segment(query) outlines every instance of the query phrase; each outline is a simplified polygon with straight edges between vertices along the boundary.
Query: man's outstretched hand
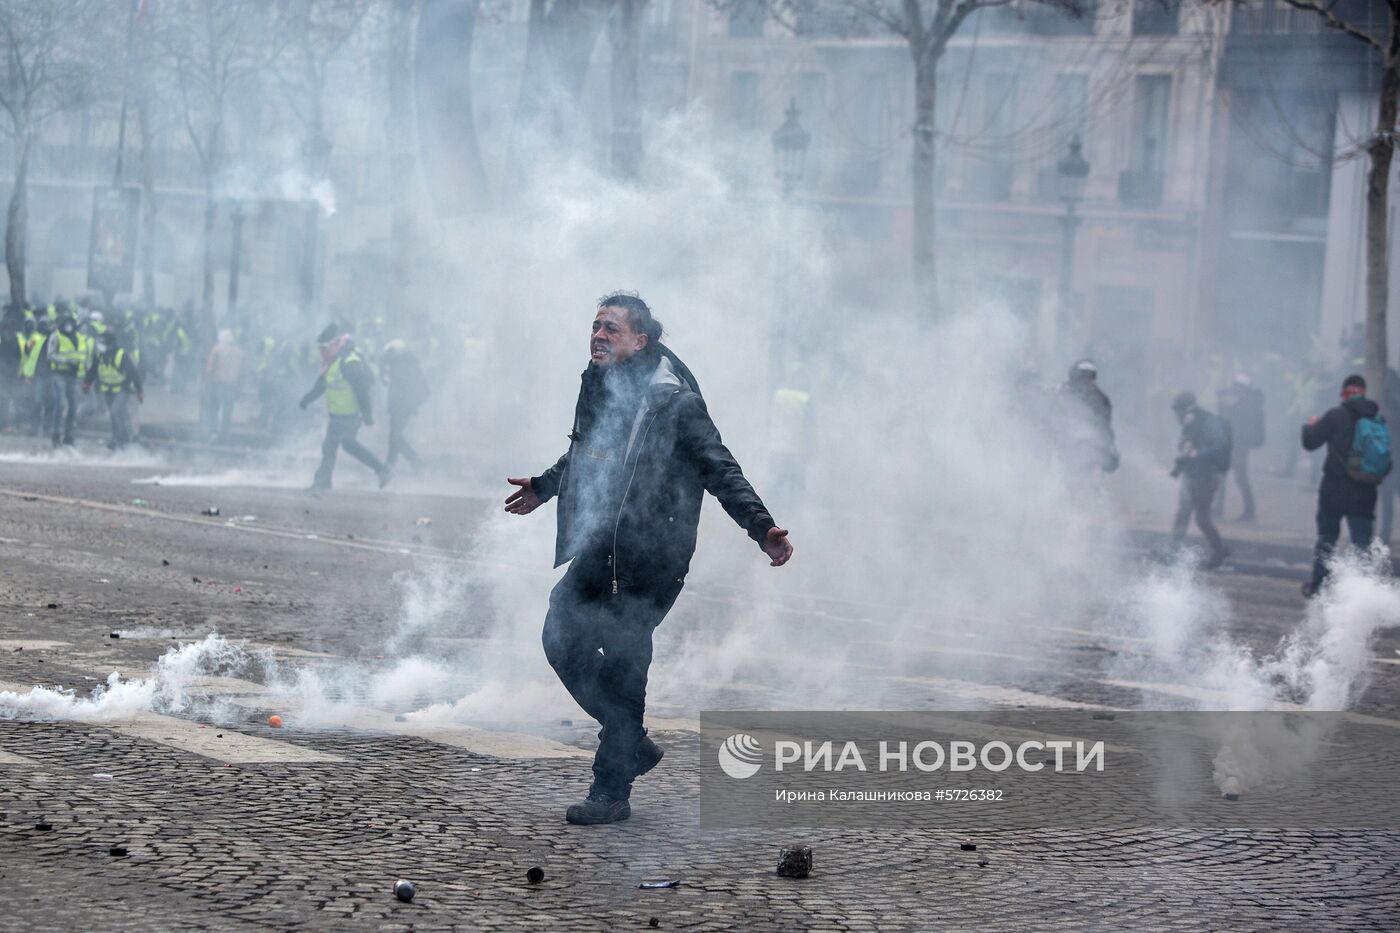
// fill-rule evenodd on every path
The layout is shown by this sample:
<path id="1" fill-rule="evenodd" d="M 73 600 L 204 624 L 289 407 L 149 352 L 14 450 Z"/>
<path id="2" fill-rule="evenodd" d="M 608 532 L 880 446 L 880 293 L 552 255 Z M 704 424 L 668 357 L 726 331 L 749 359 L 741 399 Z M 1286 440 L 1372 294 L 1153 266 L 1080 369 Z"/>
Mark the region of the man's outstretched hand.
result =
<path id="1" fill-rule="evenodd" d="M 542 501 L 534 491 L 531 478 L 508 478 L 507 483 L 519 487 L 505 499 L 505 511 L 513 514 L 524 515 L 531 513 L 541 505 Z"/>
<path id="2" fill-rule="evenodd" d="M 771 566 L 778 567 L 784 565 L 791 557 L 793 553 L 793 547 L 788 538 L 789 531 L 775 527 L 769 529 L 762 544 L 763 551 L 771 558 Z"/>

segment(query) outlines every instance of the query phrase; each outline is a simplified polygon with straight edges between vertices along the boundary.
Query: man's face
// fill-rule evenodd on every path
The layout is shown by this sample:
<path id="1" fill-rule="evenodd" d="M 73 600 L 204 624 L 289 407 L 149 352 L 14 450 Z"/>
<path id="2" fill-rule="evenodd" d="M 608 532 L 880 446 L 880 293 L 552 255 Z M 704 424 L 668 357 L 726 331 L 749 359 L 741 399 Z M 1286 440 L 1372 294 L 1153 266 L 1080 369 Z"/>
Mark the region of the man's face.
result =
<path id="1" fill-rule="evenodd" d="M 626 310 L 614 307 L 604 307 L 599 309 L 593 322 L 590 343 L 591 360 L 596 366 L 604 367 L 626 360 L 646 346 L 647 336 L 632 330 Z"/>

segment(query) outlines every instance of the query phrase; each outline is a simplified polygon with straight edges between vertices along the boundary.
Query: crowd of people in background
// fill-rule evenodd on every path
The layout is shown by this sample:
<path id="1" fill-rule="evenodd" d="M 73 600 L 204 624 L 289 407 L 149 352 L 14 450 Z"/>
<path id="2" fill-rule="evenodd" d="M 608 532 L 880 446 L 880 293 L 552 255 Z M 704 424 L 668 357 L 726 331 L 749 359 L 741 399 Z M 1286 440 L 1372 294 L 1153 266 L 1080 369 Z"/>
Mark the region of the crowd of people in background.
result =
<path id="1" fill-rule="evenodd" d="M 59 298 L 9 304 L 0 318 L 0 429 L 48 439 L 54 447 L 73 445 L 79 417 L 104 416 L 109 426 L 108 448 L 116 450 L 141 442 L 134 415 L 150 385 L 166 386 L 175 397 L 198 398 L 198 434 L 194 439 L 213 444 L 272 443 L 306 427 L 295 405 L 324 397 L 330 422 L 312 489 L 329 489 L 337 449 L 344 449 L 373 468 L 383 486 L 398 464 L 419 471 L 425 462 L 409 438 L 409 424 L 430 397 L 431 389 L 483 359 L 476 340 L 444 327 L 413 341 L 393 334 L 381 316 L 359 325 L 340 313 L 319 335 L 299 332 L 291 322 L 246 310 L 215 325 L 189 305 L 179 312 L 169 308 L 104 310 L 102 300 L 86 296 L 72 302 Z M 374 423 L 371 387 L 384 392 L 388 419 L 388 446 L 382 459 L 355 440 L 360 427 Z M 253 402 L 256 408 L 243 410 L 242 433 L 237 433 L 239 407 Z"/>

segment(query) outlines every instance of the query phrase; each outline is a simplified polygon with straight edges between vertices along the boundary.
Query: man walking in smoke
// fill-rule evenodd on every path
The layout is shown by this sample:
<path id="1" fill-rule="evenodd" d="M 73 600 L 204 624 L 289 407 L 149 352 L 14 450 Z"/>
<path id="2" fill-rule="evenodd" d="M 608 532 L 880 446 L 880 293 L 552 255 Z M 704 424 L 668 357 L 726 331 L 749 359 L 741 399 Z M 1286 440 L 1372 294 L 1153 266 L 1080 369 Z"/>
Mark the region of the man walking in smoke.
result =
<path id="1" fill-rule="evenodd" d="M 1173 529 L 1173 539 L 1178 546 L 1182 543 L 1193 512 L 1198 526 L 1212 551 L 1202 567 L 1215 570 L 1229 555 L 1211 518 L 1211 511 L 1216 492 L 1230 464 L 1232 440 L 1228 423 L 1218 416 L 1199 407 L 1194 393 L 1184 390 L 1173 399 L 1172 408 L 1182 428 L 1177 457 L 1171 475 L 1180 478 L 1179 502 Z"/>
<path id="2" fill-rule="evenodd" d="M 388 484 L 392 475 L 390 469 L 356 438 L 360 426 L 373 426 L 371 395 L 373 376 L 357 350 L 350 335 L 334 324 L 326 327 L 317 338 L 323 369 L 314 385 L 299 402 L 303 411 L 320 396 L 325 395 L 327 410 L 327 429 L 322 448 L 322 458 L 314 477 L 310 492 L 330 490 L 338 452 L 341 448 L 375 471 L 381 488 Z"/>
<path id="3" fill-rule="evenodd" d="M 1328 563 L 1339 539 L 1342 520 L 1346 520 L 1353 546 L 1364 548 L 1371 544 L 1378 488 L 1391 470 L 1390 435 L 1377 403 L 1366 397 L 1367 384 L 1362 376 L 1354 374 L 1347 376 L 1342 385 L 1341 403 L 1321 416 L 1311 416 L 1302 428 L 1301 440 L 1303 449 L 1311 451 L 1326 445 L 1327 450 L 1322 472 L 1316 517 L 1317 539 L 1311 579 L 1301 587 L 1303 595 L 1310 598 L 1318 592 L 1329 573 Z"/>
<path id="4" fill-rule="evenodd" d="M 553 497 L 559 498 L 555 566 L 573 561 L 552 592 L 543 634 L 545 655 L 576 702 L 602 725 L 589 796 L 566 810 L 569 823 L 609 823 L 629 818 L 631 783 L 658 763 L 663 753 L 643 730 L 647 673 L 652 657 L 652 633 L 680 594 L 694 550 L 702 496 L 708 490 L 778 567 L 793 554 L 787 531 L 778 527 L 718 434 L 691 371 L 661 341 L 663 328 L 636 294 L 614 293 L 599 301 L 590 339 L 590 363 L 583 374 L 568 451 L 540 476 L 507 480 L 519 488 L 506 499 L 505 511 L 525 516 Z"/>
<path id="5" fill-rule="evenodd" d="M 1111 473 L 1117 469 L 1120 461 L 1112 426 L 1112 407 L 1110 399 L 1097 384 L 1097 366 L 1092 360 L 1082 359 L 1071 365 L 1067 381 L 1057 393 L 1055 409 L 1056 431 L 1061 453 L 1067 467 L 1075 477 L 1085 477 L 1098 472 Z"/>

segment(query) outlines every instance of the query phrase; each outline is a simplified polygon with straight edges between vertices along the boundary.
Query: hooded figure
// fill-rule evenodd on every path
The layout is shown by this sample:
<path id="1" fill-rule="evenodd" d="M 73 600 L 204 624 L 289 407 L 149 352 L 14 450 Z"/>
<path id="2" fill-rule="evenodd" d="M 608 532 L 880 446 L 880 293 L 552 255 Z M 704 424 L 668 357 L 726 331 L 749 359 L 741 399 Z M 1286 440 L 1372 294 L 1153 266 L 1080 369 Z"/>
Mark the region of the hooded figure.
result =
<path id="1" fill-rule="evenodd" d="M 338 452 L 341 448 L 375 471 L 381 488 L 391 480 L 391 470 L 356 438 L 359 427 L 373 425 L 371 394 L 373 375 L 357 350 L 351 337 L 335 325 L 329 325 L 318 337 L 318 349 L 323 368 L 316 381 L 299 403 L 303 410 L 318 398 L 325 396 L 328 416 L 327 430 L 322 447 L 322 458 L 309 491 L 314 493 L 330 489 Z"/>
<path id="2" fill-rule="evenodd" d="M 1180 478 L 1179 502 L 1173 528 L 1174 541 L 1179 544 L 1184 541 L 1186 529 L 1194 513 L 1197 526 L 1210 546 L 1211 552 L 1203 565 L 1204 569 L 1213 569 L 1221 565 L 1229 554 L 1211 518 L 1211 512 L 1216 492 L 1230 464 L 1232 441 L 1228 422 L 1198 406 L 1195 394 L 1181 391 L 1173 400 L 1172 408 L 1182 427 L 1175 465 L 1171 475 Z"/>
<path id="3" fill-rule="evenodd" d="M 1389 433 L 1376 402 L 1366 397 L 1366 383 L 1363 376 L 1352 374 L 1342 384 L 1341 403 L 1320 417 L 1312 416 L 1302 428 L 1301 439 L 1303 449 L 1310 451 L 1326 446 L 1316 514 L 1317 536 L 1312 577 L 1302 588 L 1305 597 L 1314 596 L 1329 574 L 1328 564 L 1340 536 L 1341 522 L 1346 520 L 1352 545 L 1361 548 L 1369 547 L 1372 538 L 1379 481 L 1374 483 L 1355 478 L 1351 462 L 1359 425 L 1367 421 L 1385 433 L 1387 452 L 1389 448 Z"/>
<path id="4" fill-rule="evenodd" d="M 579 824 L 607 823 L 629 818 L 631 783 L 658 763 L 663 753 L 643 730 L 647 675 L 652 656 L 652 634 L 681 592 L 696 543 L 699 515 L 705 492 L 713 494 L 731 517 L 778 567 L 790 558 L 793 549 L 723 443 L 688 367 L 660 343 L 661 327 L 639 296 L 619 292 L 600 300 L 590 342 L 591 362 L 583 374 L 567 452 L 539 477 L 509 479 L 519 489 L 506 499 L 506 511 L 526 515 L 550 499 L 558 498 L 555 564 L 572 563 L 552 592 L 543 635 L 546 656 L 577 703 L 602 724 L 588 799 L 567 808 L 566 819 Z"/>

